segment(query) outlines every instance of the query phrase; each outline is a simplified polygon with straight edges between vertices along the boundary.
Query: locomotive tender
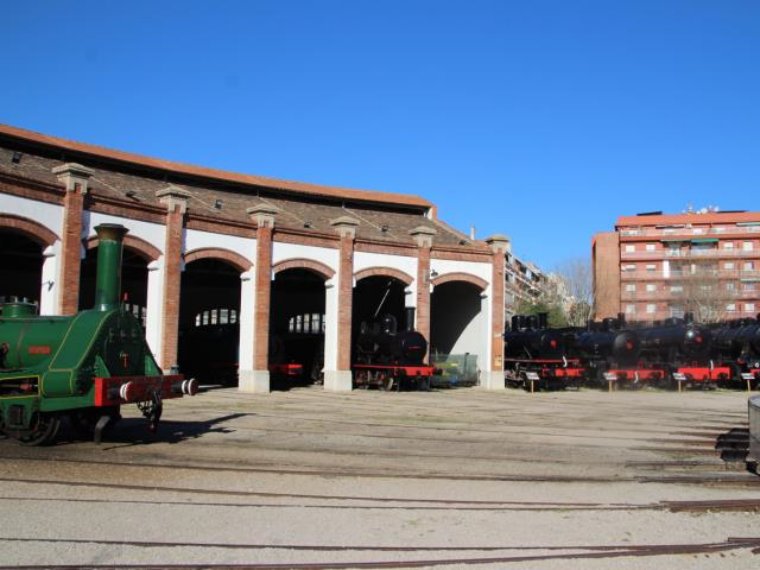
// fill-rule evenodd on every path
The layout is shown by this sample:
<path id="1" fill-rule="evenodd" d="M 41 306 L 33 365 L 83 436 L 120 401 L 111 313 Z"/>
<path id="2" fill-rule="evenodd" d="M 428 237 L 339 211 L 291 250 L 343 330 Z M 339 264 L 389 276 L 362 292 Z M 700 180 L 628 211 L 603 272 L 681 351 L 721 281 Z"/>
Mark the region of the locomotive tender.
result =
<path id="1" fill-rule="evenodd" d="M 121 404 L 135 403 L 147 419 L 151 430 L 157 430 L 164 399 L 196 394 L 198 387 L 196 380 L 185 380 L 182 375 L 164 375 L 152 356 L 139 321 L 120 305 L 122 242 L 127 229 L 117 224 L 101 224 L 95 228 L 99 239 L 95 307 L 72 316 L 35 316 L 35 304 L 13 302 L 0 304 L 0 431 L 24 444 L 37 446 L 55 440 L 62 419 L 68 418 L 75 428 L 93 434 L 97 442 L 108 423 L 118 421 Z"/>

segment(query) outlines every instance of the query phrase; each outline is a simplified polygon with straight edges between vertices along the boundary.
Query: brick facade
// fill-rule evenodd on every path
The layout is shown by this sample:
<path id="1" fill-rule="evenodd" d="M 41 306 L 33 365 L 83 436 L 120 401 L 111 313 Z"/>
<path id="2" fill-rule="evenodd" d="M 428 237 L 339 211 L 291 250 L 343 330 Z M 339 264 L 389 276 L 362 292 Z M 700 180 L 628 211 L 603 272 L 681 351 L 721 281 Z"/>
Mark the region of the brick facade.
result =
<path id="1" fill-rule="evenodd" d="M 167 211 L 165 219 L 164 274 L 164 301 L 162 311 L 162 342 L 159 360 L 159 365 L 166 370 L 177 364 L 178 348 L 178 337 L 181 285 L 182 255 L 184 222 L 187 206 L 187 193 L 173 187 L 169 187 L 159 192 L 161 201 L 166 205 Z"/>
<path id="2" fill-rule="evenodd" d="M 53 172 L 64 186 L 65 190 L 64 200 L 63 227 L 61 233 L 62 242 L 59 275 L 59 281 L 62 285 L 59 301 L 59 310 L 61 315 L 73 315 L 78 311 L 79 299 L 81 259 L 82 251 L 84 200 L 88 190 L 88 181 L 93 171 L 75 163 L 68 163 L 53 169 Z"/>

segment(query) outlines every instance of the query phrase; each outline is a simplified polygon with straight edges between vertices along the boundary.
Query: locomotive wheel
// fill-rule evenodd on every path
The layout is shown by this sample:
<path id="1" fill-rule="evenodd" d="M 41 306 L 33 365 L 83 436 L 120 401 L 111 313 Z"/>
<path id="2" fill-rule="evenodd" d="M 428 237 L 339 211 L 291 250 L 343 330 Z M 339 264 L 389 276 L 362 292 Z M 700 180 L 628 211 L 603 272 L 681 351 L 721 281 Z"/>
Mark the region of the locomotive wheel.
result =
<path id="1" fill-rule="evenodd" d="M 27 446 L 37 446 L 52 442 L 55 438 L 60 427 L 60 418 L 54 415 L 38 413 L 36 416 L 36 424 L 32 429 L 17 433 L 16 437 L 21 444 Z"/>

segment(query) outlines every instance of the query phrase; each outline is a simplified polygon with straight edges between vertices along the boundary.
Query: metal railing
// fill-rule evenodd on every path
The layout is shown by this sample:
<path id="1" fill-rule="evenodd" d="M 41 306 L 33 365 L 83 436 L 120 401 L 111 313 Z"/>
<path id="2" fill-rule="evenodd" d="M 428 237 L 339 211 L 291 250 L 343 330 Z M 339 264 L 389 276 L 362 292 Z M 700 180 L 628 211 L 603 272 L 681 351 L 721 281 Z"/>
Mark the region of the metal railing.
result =
<path id="1" fill-rule="evenodd" d="M 756 463 L 760 463 L 760 396 L 752 396 L 748 402 L 749 430 L 749 447 L 747 459 Z"/>
<path id="2" fill-rule="evenodd" d="M 756 226 L 730 226 L 707 228 L 702 227 L 692 228 L 675 228 L 668 231 L 664 229 L 650 228 L 637 228 L 621 229 L 620 233 L 622 237 L 632 237 L 641 236 L 662 237 L 673 239 L 683 238 L 686 239 L 699 239 L 700 236 L 716 236 L 755 233 L 760 233 L 760 225 Z"/>
<path id="3" fill-rule="evenodd" d="M 709 258 L 760 258 L 760 250 L 754 249 L 747 250 L 738 248 L 734 249 L 702 249 L 676 250 L 662 249 L 651 251 L 629 251 L 621 250 L 621 259 L 631 260 L 631 259 L 654 260 L 668 259 Z"/>

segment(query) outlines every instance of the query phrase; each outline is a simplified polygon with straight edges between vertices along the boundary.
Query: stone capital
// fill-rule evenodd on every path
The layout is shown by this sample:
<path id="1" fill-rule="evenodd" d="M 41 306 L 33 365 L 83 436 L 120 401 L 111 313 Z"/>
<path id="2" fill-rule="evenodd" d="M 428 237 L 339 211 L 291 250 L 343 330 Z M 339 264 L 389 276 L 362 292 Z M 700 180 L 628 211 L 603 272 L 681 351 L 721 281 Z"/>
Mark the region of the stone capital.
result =
<path id="1" fill-rule="evenodd" d="M 65 187 L 67 192 L 74 192 L 78 191 L 85 195 L 88 190 L 88 182 L 90 178 L 94 173 L 94 170 L 77 163 L 66 163 L 52 169 L 53 174 L 55 174 L 58 179 Z"/>
<path id="2" fill-rule="evenodd" d="M 486 242 L 491 248 L 494 253 L 506 253 L 511 251 L 511 244 L 510 239 L 506 236 L 500 234 L 496 234 L 489 237 L 485 240 Z"/>
<path id="3" fill-rule="evenodd" d="M 253 206 L 246 208 L 246 212 L 257 225 L 259 227 L 273 228 L 274 226 L 276 216 L 279 212 L 278 208 L 270 204 L 261 202 Z"/>
<path id="4" fill-rule="evenodd" d="M 187 209 L 188 202 L 191 197 L 191 193 L 179 187 L 172 185 L 170 185 L 165 188 L 158 190 L 155 194 L 159 199 L 162 204 L 166 205 L 169 212 L 174 212 L 178 206 L 180 214 L 185 214 Z"/>
<path id="5" fill-rule="evenodd" d="M 416 243 L 419 247 L 432 247 L 433 238 L 437 233 L 436 229 L 426 226 L 418 226 L 409 231 L 409 233 L 414 239 Z"/>
<path id="6" fill-rule="evenodd" d="M 355 238 L 356 232 L 356 228 L 360 222 L 356 219 L 349 216 L 341 216 L 335 219 L 329 221 L 331 225 L 341 237 L 346 237 Z"/>

